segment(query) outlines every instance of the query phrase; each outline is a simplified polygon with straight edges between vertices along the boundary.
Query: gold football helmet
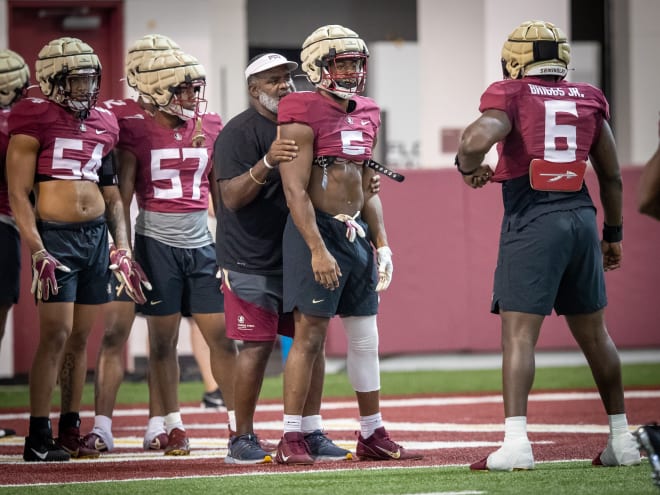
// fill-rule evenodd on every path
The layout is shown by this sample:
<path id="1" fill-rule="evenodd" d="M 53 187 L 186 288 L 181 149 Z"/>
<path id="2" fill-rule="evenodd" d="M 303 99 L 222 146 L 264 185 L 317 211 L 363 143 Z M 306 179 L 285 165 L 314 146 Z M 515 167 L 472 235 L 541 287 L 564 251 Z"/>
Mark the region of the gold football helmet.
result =
<path id="1" fill-rule="evenodd" d="M 37 80 L 43 93 L 46 97 L 78 114 L 82 119 L 86 118 L 89 112 L 96 104 L 98 98 L 101 78 L 101 63 L 90 45 L 76 38 L 63 37 L 54 40 L 45 45 L 40 51 L 35 65 Z"/>
<path id="2" fill-rule="evenodd" d="M 545 75 L 556 76 L 562 79 L 567 75 L 567 67 L 570 61 L 570 46 L 563 31 L 550 22 L 534 20 L 524 22 L 510 34 L 502 49 L 502 66 L 504 78 L 517 79 L 526 76 L 536 76 Z"/>
<path id="3" fill-rule="evenodd" d="M 368 50 L 364 41 L 353 31 L 340 25 L 326 25 L 317 29 L 304 41 L 301 54 L 302 68 L 312 84 L 341 98 L 348 99 L 364 90 L 366 81 Z M 355 69 L 348 71 L 344 70 L 336 71 L 337 62 L 348 59 L 356 61 Z"/>
<path id="4" fill-rule="evenodd" d="M 17 53 L 8 49 L 0 50 L 0 107 L 5 108 L 11 107 L 14 103 L 24 95 L 28 87 L 30 74 L 29 69 L 23 58 Z"/>
<path id="5" fill-rule="evenodd" d="M 128 51 L 126 59 L 125 69 L 127 82 L 130 87 L 136 88 L 135 74 L 138 67 L 144 62 L 150 58 L 172 52 L 180 53 L 181 50 L 178 44 L 168 37 L 160 34 L 148 34 L 137 40 Z"/>
<path id="6" fill-rule="evenodd" d="M 145 99 L 163 111 L 177 116 L 184 120 L 193 118 L 204 112 L 207 101 L 204 97 L 206 82 L 204 68 L 194 56 L 181 52 L 167 51 L 147 60 L 137 68 L 135 75 L 136 88 Z"/>

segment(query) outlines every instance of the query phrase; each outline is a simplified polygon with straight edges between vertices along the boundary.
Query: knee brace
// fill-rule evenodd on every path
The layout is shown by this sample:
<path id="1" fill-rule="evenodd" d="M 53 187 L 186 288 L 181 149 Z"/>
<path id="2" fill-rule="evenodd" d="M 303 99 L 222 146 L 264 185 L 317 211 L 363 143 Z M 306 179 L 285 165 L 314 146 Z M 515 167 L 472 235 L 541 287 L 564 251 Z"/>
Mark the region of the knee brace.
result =
<path id="1" fill-rule="evenodd" d="M 376 315 L 361 317 L 343 317 L 342 322 L 344 326 L 348 342 L 347 363 L 347 372 L 350 383 L 356 392 L 370 392 L 380 389 L 380 374 L 378 348 L 379 340 Z"/>

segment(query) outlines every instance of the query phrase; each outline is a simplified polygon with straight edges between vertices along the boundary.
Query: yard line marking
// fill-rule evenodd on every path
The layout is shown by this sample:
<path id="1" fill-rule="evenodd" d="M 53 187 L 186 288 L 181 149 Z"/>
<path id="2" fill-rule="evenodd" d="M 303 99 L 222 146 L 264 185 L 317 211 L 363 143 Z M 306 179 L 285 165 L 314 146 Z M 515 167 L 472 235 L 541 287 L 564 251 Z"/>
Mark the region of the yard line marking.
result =
<path id="1" fill-rule="evenodd" d="M 444 397 L 435 397 L 391 399 L 381 399 L 380 404 L 382 408 L 417 407 L 436 407 L 454 405 L 473 405 L 491 403 L 502 403 L 502 395 Z M 532 393 L 529 397 L 529 402 L 555 402 L 589 400 L 600 400 L 599 393 L 595 392 L 560 392 Z M 122 405 L 115 408 L 113 417 L 127 417 L 148 415 L 148 408 L 131 408 Z M 645 399 L 660 398 L 660 390 L 633 390 L 625 392 L 625 399 Z M 355 400 L 345 401 L 337 401 L 327 400 L 322 403 L 323 410 L 350 409 L 354 411 L 357 407 Z M 212 409 L 188 406 L 179 408 L 182 414 L 194 414 L 215 415 L 226 412 L 226 408 Z M 266 412 L 271 411 L 280 412 L 284 409 L 282 403 L 257 405 L 257 412 Z M 0 414 L 0 420 L 23 419 L 29 419 L 29 412 L 9 413 Z M 80 412 L 80 417 L 93 418 L 95 414 L 93 410 L 84 410 Z"/>

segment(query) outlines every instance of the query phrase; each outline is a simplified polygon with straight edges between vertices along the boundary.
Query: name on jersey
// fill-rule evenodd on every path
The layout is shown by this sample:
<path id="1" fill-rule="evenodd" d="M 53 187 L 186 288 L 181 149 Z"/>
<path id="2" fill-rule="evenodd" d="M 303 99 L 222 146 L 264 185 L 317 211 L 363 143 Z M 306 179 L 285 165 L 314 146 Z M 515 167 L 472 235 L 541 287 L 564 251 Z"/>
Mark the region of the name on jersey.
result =
<path id="1" fill-rule="evenodd" d="M 550 96 L 564 96 L 573 97 L 584 98 L 584 94 L 580 92 L 578 88 L 572 87 L 565 88 L 557 87 L 549 87 L 541 86 L 533 84 L 528 84 L 529 90 L 532 95 Z"/>

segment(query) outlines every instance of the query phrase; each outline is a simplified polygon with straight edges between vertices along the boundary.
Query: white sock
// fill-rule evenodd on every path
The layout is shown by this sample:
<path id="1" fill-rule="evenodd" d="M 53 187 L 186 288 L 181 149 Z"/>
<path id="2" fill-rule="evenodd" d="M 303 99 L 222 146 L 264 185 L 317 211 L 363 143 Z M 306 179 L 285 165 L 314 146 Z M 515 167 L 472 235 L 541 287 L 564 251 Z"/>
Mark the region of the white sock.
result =
<path id="1" fill-rule="evenodd" d="M 111 434 L 112 430 L 112 418 L 102 415 L 96 415 L 94 421 L 94 429 L 99 430 L 108 434 Z"/>
<path id="2" fill-rule="evenodd" d="M 515 417 L 509 417 L 505 418 L 505 430 L 504 441 L 528 440 L 527 433 L 527 427 L 526 416 L 517 416 Z"/>
<path id="3" fill-rule="evenodd" d="M 302 415 L 292 415 L 284 414 L 283 419 L 283 425 L 284 423 L 283 429 L 284 433 L 293 432 L 302 432 Z"/>
<path id="4" fill-rule="evenodd" d="M 236 424 L 236 415 L 235 410 L 228 410 L 227 413 L 228 414 L 229 428 L 232 432 L 236 432 L 237 427 Z"/>
<path id="5" fill-rule="evenodd" d="M 185 431 L 182 421 L 181 414 L 178 410 L 175 412 L 169 413 L 164 417 L 165 427 L 166 431 L 168 435 L 174 429 L 179 429 Z"/>
<path id="6" fill-rule="evenodd" d="M 383 426 L 382 417 L 381 413 L 379 412 L 373 415 L 365 416 L 360 416 L 360 422 L 361 434 L 364 439 L 368 438 L 373 434 L 375 430 Z"/>
<path id="7" fill-rule="evenodd" d="M 608 417 L 610 432 L 610 437 L 614 438 L 622 435 L 629 432 L 627 418 L 625 413 L 621 414 L 608 415 Z"/>
<path id="8" fill-rule="evenodd" d="M 147 429 L 145 434 L 145 438 L 150 441 L 154 439 L 156 436 L 165 431 L 164 417 L 160 416 L 154 416 L 149 418 Z"/>
<path id="9" fill-rule="evenodd" d="M 311 415 L 302 417 L 301 427 L 303 433 L 308 434 L 306 433 L 311 433 L 317 430 L 323 430 L 322 419 L 321 415 Z"/>

